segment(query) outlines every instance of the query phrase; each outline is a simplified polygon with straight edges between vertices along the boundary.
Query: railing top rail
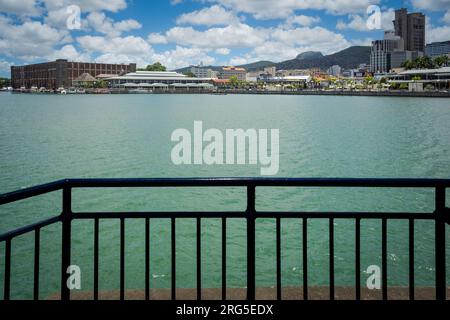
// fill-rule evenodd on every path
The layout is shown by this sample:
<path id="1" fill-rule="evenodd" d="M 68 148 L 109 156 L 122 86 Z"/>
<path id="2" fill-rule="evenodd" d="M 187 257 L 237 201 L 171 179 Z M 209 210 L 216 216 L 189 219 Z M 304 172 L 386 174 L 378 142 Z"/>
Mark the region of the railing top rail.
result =
<path id="1" fill-rule="evenodd" d="M 21 200 L 48 193 L 62 189 L 65 184 L 68 180 L 60 180 L 44 184 L 31 187 L 25 188 L 15 191 L 3 194 L 0 194 L 0 205 L 1 205 Z"/>
<path id="2" fill-rule="evenodd" d="M 294 178 L 240 177 L 217 177 L 213 178 L 96 178 L 74 179 L 64 179 L 45 184 L 27 188 L 0 195 L 0 205 L 32 197 L 59 190 L 65 187 L 76 188 L 100 188 L 123 187 L 230 187 L 261 186 L 284 187 L 372 187 L 419 188 L 442 187 L 446 188 L 450 187 L 450 179 L 404 178 Z"/>
<path id="3" fill-rule="evenodd" d="M 192 187 L 215 186 L 219 187 L 240 186 L 265 186 L 280 187 L 287 186 L 310 187 L 403 187 L 407 188 L 411 187 L 418 188 L 441 187 L 450 187 L 450 179 L 433 179 L 421 178 L 419 179 L 409 178 L 313 178 L 251 177 L 216 177 L 212 178 L 127 178 L 83 179 L 67 179 L 67 186 L 75 188 L 131 187 Z"/>

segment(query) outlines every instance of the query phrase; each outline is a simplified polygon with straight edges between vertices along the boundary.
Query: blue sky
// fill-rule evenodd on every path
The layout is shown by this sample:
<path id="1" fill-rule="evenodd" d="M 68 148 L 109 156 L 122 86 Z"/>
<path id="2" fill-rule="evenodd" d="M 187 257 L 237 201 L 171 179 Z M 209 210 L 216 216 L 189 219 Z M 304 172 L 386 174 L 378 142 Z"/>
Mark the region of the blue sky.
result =
<path id="1" fill-rule="evenodd" d="M 329 54 L 353 45 L 368 45 L 372 40 L 382 38 L 383 29 L 392 29 L 393 10 L 403 6 L 412 11 L 421 11 L 427 15 L 426 42 L 450 40 L 450 0 L 264 0 L 160 0 L 156 1 L 128 0 L 0 0 L 0 75 L 9 77 L 9 66 L 14 65 L 39 62 L 63 58 L 71 60 L 122 63 L 136 62 L 140 67 L 158 61 L 173 69 L 193 64 L 236 65 L 262 60 L 280 61 L 293 58 L 299 53 L 313 50 Z M 381 20 L 377 29 L 368 30 L 366 23 L 368 19 L 367 9 L 371 4 L 380 7 Z M 79 21 L 76 8 L 80 10 Z"/>

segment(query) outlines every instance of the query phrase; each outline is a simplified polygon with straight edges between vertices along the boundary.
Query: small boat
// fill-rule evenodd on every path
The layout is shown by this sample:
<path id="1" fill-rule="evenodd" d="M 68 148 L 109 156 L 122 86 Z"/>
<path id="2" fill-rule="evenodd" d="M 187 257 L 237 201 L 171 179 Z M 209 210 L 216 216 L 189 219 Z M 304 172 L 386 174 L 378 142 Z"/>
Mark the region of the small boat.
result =
<path id="1" fill-rule="evenodd" d="M 73 88 L 69 88 L 67 91 L 67 94 L 76 94 L 77 92 L 77 90 Z"/>
<path id="2" fill-rule="evenodd" d="M 56 91 L 56 93 L 61 94 L 67 94 L 67 92 L 63 87 L 59 87 Z"/>
<path id="3" fill-rule="evenodd" d="M 85 89 L 77 89 L 76 92 L 78 94 L 85 94 L 86 93 Z"/>

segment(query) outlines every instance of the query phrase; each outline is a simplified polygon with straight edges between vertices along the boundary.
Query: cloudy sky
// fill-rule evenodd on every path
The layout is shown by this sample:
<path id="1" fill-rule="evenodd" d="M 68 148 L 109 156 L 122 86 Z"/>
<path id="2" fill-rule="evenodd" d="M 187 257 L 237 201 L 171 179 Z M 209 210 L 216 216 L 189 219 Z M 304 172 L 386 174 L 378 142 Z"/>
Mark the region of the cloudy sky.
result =
<path id="1" fill-rule="evenodd" d="M 0 75 L 9 76 L 9 65 L 39 62 L 61 58 L 72 60 L 123 63 L 135 62 L 142 66 L 158 61 L 173 69 L 193 64 L 235 65 L 262 60 L 280 61 L 293 58 L 299 53 L 312 50 L 329 54 L 353 45 L 368 45 L 372 39 L 382 38 L 382 29 L 392 29 L 393 9 L 403 6 L 412 11 L 423 11 L 427 17 L 427 42 L 450 40 L 450 0 L 250 0 L 156 0 L 152 1 L 136 0 L 0 0 Z M 368 18 L 367 9 L 370 5 L 377 5 L 381 10 L 381 29 L 368 30 L 366 22 Z M 81 11 L 77 20 L 77 7 Z"/>

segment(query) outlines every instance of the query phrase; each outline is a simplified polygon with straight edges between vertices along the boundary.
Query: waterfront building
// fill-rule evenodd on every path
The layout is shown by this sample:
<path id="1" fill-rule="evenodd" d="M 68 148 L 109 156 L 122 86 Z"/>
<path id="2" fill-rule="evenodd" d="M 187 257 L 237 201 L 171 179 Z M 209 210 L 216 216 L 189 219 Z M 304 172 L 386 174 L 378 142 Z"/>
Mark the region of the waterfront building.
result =
<path id="1" fill-rule="evenodd" d="M 436 69 L 416 69 L 408 70 L 395 74 L 388 76 L 389 80 L 388 82 L 391 83 L 401 84 L 404 83 L 408 85 L 410 91 L 422 91 L 428 87 L 426 86 L 430 86 L 434 89 L 439 90 L 450 90 L 450 67 L 443 67 Z"/>
<path id="2" fill-rule="evenodd" d="M 299 75 L 295 76 L 287 76 L 279 77 L 277 76 L 266 79 L 264 82 L 276 84 L 285 84 L 283 85 L 290 84 L 307 84 L 312 81 L 312 77 L 309 75 Z"/>
<path id="3" fill-rule="evenodd" d="M 219 71 L 214 70 L 210 69 L 208 69 L 207 78 L 215 78 L 215 79 L 219 78 L 219 73 L 220 75 Z"/>
<path id="4" fill-rule="evenodd" d="M 289 69 L 287 70 L 277 70 L 276 72 L 276 76 L 279 77 L 290 76 L 294 76 L 303 75 L 303 76 L 312 74 L 310 69 Z"/>
<path id="5" fill-rule="evenodd" d="M 204 67 L 201 65 L 199 66 L 191 66 L 190 68 L 190 72 L 199 78 L 217 78 L 218 76 L 218 72 L 213 70 L 210 68 Z"/>
<path id="6" fill-rule="evenodd" d="M 266 74 L 267 74 L 273 77 L 276 76 L 276 71 L 277 71 L 275 66 L 268 66 L 270 67 L 266 67 L 263 69 L 263 73 Z"/>
<path id="7" fill-rule="evenodd" d="M 413 60 L 419 57 L 423 56 L 423 52 L 417 51 L 394 51 L 390 53 L 390 70 L 392 69 L 401 68 L 403 63 L 408 60 Z"/>
<path id="8" fill-rule="evenodd" d="M 395 11 L 394 30 L 388 30 L 384 32 L 384 39 L 373 41 L 370 59 L 371 72 L 376 73 L 389 73 L 391 69 L 400 68 L 403 62 L 422 56 L 425 49 L 425 16 L 421 13 L 412 13 L 408 14 L 407 9 L 402 8 Z"/>
<path id="9" fill-rule="evenodd" d="M 430 57 L 436 57 L 446 55 L 450 57 L 450 39 L 449 41 L 439 42 L 435 42 L 427 44 L 425 50 L 426 55 Z"/>
<path id="10" fill-rule="evenodd" d="M 392 37 L 391 33 L 385 33 L 386 39 L 380 40 L 376 40 L 372 42 L 372 46 L 370 58 L 370 71 L 374 73 L 377 72 L 388 72 L 391 67 L 390 63 L 391 53 L 394 51 L 404 51 L 404 43 L 403 39 L 398 36 Z"/>
<path id="11" fill-rule="evenodd" d="M 213 88 L 213 79 L 207 78 L 189 77 L 174 71 L 135 71 L 137 72 L 128 73 L 124 75 L 116 76 L 106 79 L 111 87 L 116 88 L 126 88 L 167 89 L 174 88 L 172 89 L 191 88 L 209 89 Z"/>
<path id="12" fill-rule="evenodd" d="M 330 75 L 335 76 L 335 77 L 340 75 L 342 71 L 342 68 L 338 65 L 334 65 L 329 68 L 328 67 L 327 73 Z"/>
<path id="13" fill-rule="evenodd" d="M 262 72 L 255 71 L 253 72 L 247 72 L 246 75 L 246 81 L 249 82 L 255 82 L 257 81 L 259 76 L 261 73 Z"/>
<path id="14" fill-rule="evenodd" d="M 223 67 L 221 72 L 220 74 L 220 78 L 223 79 L 229 79 L 234 76 L 240 81 L 245 81 L 246 79 L 246 73 L 247 73 L 245 68 L 240 67 L 226 66 L 227 67 Z"/>
<path id="15" fill-rule="evenodd" d="M 395 20 L 393 21 L 395 30 L 395 34 L 403 39 L 404 43 L 404 50 L 409 51 L 418 51 L 425 52 L 425 15 L 419 12 L 413 13 L 408 13 L 406 8 L 402 8 L 395 11 Z"/>
<path id="16" fill-rule="evenodd" d="M 59 59 L 55 61 L 21 66 L 11 66 L 11 76 L 12 86 L 15 88 L 23 87 L 28 88 L 35 87 L 39 88 L 44 87 L 48 89 L 56 89 L 60 87 L 72 87 L 74 84 L 74 80 L 86 73 L 93 77 L 103 74 L 118 75 L 136 71 L 136 64 L 114 64 L 96 63 L 74 62 L 63 59 Z"/>

